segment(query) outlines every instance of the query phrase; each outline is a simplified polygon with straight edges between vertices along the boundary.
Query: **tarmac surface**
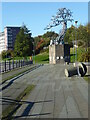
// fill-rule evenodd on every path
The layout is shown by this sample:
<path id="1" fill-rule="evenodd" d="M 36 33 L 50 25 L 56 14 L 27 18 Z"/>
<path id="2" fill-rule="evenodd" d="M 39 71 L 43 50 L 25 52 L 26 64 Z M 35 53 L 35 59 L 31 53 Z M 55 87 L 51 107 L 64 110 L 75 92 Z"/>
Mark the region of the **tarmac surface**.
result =
<path id="1" fill-rule="evenodd" d="M 42 66 L 16 79 L 12 84 L 2 91 L 2 97 L 4 100 L 2 106 L 3 110 L 9 105 L 12 100 L 16 100 L 14 99 L 30 84 L 36 85 L 34 89 L 32 91 L 28 96 L 27 98 L 19 108 L 15 114 L 12 116 L 16 119 L 17 118 L 25 118 L 25 120 L 29 118 L 88 118 L 88 82 L 87 82 L 81 77 L 76 76 L 70 77 L 69 78 L 65 77 L 65 72 L 64 74 L 65 67 L 66 69 L 68 65 L 59 64 L 53 65 L 47 65 L 49 64 Z M 5 82 L 3 86 L 7 85 L 10 81 L 8 80 L 9 81 Z"/>

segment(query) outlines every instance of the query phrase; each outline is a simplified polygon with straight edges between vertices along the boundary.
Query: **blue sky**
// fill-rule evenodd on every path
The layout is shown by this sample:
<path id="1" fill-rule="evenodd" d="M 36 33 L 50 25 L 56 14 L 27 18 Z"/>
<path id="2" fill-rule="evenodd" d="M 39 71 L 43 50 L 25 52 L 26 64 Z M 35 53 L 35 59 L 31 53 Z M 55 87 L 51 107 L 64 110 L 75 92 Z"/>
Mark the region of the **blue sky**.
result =
<path id="1" fill-rule="evenodd" d="M 32 32 L 32 36 L 36 36 L 44 34 L 46 31 L 44 29 L 50 22 L 51 16 L 56 14 L 56 13 L 59 7 L 60 8 L 65 7 L 69 9 L 73 12 L 73 19 L 76 20 L 78 20 L 78 27 L 80 23 L 84 25 L 87 24 L 88 20 L 88 2 L 2 2 L 2 24 L 1 31 L 3 31 L 4 27 L 7 26 L 20 26 L 24 23 L 31 31 Z M 50 30 L 55 31 L 58 33 L 62 26 L 60 24 L 58 27 L 50 29 Z M 68 22 L 68 26 L 69 28 L 72 24 L 75 25 L 74 21 L 72 23 Z"/>

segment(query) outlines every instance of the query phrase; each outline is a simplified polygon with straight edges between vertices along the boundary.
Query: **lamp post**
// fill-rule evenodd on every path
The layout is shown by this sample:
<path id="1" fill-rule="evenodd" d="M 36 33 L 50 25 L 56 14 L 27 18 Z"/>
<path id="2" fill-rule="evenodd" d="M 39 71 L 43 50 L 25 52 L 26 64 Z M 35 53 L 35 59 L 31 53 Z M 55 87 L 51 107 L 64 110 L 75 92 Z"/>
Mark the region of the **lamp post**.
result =
<path id="1" fill-rule="evenodd" d="M 75 62 L 77 62 L 77 32 L 76 34 L 77 30 L 76 32 L 77 26 L 78 21 L 75 21 Z"/>
<path id="2" fill-rule="evenodd" d="M 32 43 L 33 43 L 33 62 L 35 65 L 35 50 L 34 43 L 34 39 Z"/>
<path id="3" fill-rule="evenodd" d="M 73 34 L 72 32 L 72 37 L 73 49 L 73 63 L 74 61 L 74 41 Z"/>

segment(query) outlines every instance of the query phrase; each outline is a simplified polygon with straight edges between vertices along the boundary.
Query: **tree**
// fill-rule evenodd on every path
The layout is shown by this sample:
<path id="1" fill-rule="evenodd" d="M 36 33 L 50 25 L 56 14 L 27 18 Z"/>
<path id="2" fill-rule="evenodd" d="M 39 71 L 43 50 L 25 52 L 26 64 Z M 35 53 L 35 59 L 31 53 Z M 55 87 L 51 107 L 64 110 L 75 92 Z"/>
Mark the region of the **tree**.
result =
<path id="1" fill-rule="evenodd" d="M 85 46 L 83 47 L 88 47 L 88 35 L 87 26 L 80 25 L 78 29 L 78 39 L 83 41 Z"/>
<path id="2" fill-rule="evenodd" d="M 5 60 L 7 53 L 7 51 L 3 50 L 1 54 L 3 60 L 4 58 Z"/>
<path id="3" fill-rule="evenodd" d="M 49 38 L 54 37 L 55 38 L 59 35 L 53 31 L 49 32 L 50 31 L 46 32 L 43 36 L 43 38 Z"/>
<path id="4" fill-rule="evenodd" d="M 2 59 L 9 58 L 13 58 L 14 57 L 14 53 L 13 50 L 6 50 L 8 51 L 4 50 L 3 50 L 1 54 L 2 58 Z"/>
<path id="5" fill-rule="evenodd" d="M 70 45 L 71 46 L 72 46 L 72 42 L 75 38 L 75 27 L 72 25 L 71 27 L 67 29 L 64 39 L 64 42 L 68 42 Z"/>
<path id="6" fill-rule="evenodd" d="M 69 28 L 68 28 L 64 38 L 64 41 L 69 43 L 70 45 L 72 42 L 72 40 L 75 40 L 75 31 L 76 33 L 78 45 L 83 47 L 88 48 L 90 45 L 89 39 L 90 33 L 90 28 L 89 30 L 90 24 L 85 25 L 87 26 L 79 25 L 80 26 L 76 29 L 73 25 Z"/>
<path id="7" fill-rule="evenodd" d="M 23 25 L 20 30 L 20 31 L 16 37 L 16 39 L 14 49 L 15 55 L 18 56 L 22 57 L 31 56 L 32 55 L 33 43 L 32 45 L 33 39 L 31 36 L 30 29 L 29 31 L 25 25 Z"/>
<path id="8" fill-rule="evenodd" d="M 88 48 L 87 51 L 83 51 L 79 57 L 79 61 L 84 62 L 90 62 L 90 48 Z"/>
<path id="9" fill-rule="evenodd" d="M 59 35 L 57 33 L 53 32 L 46 32 L 46 33 L 40 36 L 40 35 L 34 38 L 34 41 L 35 45 L 34 43 L 35 47 L 35 54 L 36 54 L 40 53 L 43 49 L 43 47 L 48 47 L 50 43 L 50 41 L 53 37 L 54 39 Z"/>

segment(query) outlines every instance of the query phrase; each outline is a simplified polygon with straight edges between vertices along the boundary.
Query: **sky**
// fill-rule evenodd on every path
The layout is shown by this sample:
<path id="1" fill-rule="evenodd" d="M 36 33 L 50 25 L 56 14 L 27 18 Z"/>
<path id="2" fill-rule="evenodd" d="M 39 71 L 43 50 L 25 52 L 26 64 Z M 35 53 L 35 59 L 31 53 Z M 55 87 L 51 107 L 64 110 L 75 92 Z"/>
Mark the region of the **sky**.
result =
<path id="1" fill-rule="evenodd" d="M 72 26 L 70 25 L 75 25 L 75 20 L 79 21 L 78 22 L 78 27 L 81 24 L 86 25 L 88 22 L 88 2 L 2 2 L 2 20 L 1 31 L 3 31 L 5 26 L 22 26 L 23 22 L 26 25 L 29 30 L 31 30 L 32 36 L 33 37 L 40 35 L 42 35 L 47 32 L 43 29 L 51 22 L 50 18 L 51 20 L 52 15 L 56 15 L 56 13 L 58 10 L 58 8 L 62 8 L 65 7 L 73 12 L 73 17 L 74 21 L 72 23 L 68 22 L 68 27 Z M 58 25 L 60 26 L 51 29 L 48 31 L 54 31 L 58 33 L 61 28 L 62 30 L 62 25 Z"/>

